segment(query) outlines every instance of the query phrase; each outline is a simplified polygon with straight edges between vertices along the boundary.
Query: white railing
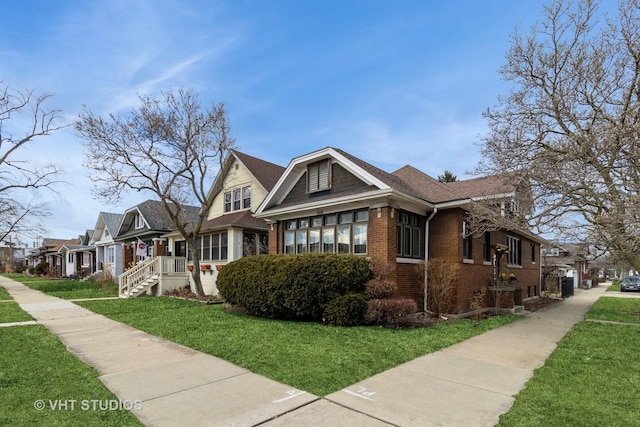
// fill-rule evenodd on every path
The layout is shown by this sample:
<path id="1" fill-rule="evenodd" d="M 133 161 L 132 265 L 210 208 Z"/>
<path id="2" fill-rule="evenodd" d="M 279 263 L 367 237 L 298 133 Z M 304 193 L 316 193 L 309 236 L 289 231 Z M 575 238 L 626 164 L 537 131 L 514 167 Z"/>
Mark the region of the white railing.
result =
<path id="1" fill-rule="evenodd" d="M 131 296 L 131 290 L 143 283 L 152 276 L 157 276 L 158 280 L 161 280 L 163 275 L 186 275 L 186 258 L 182 257 L 169 257 L 163 256 L 157 257 L 149 258 L 137 264 L 119 276 L 119 291 L 120 295 L 124 295 Z"/>

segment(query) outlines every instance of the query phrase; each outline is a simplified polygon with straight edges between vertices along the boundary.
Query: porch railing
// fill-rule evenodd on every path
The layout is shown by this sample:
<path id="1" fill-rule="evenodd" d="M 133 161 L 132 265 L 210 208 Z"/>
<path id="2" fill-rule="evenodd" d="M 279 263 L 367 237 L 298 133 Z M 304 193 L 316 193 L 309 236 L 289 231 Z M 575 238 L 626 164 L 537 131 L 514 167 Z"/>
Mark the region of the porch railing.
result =
<path id="1" fill-rule="evenodd" d="M 119 276 L 119 293 L 129 296 L 132 289 L 141 284 L 151 277 L 156 276 L 159 282 L 164 275 L 178 276 L 182 275 L 186 276 L 187 272 L 186 267 L 186 258 L 182 257 L 172 257 L 163 256 L 159 257 L 148 258 L 137 264 Z"/>

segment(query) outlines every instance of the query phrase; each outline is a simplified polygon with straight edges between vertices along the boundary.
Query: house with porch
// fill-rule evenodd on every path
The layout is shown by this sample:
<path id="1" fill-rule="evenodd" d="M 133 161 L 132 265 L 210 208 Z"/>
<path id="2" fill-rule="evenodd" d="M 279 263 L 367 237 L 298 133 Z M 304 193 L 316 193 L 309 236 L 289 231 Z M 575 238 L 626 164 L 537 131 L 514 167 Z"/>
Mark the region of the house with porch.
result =
<path id="1" fill-rule="evenodd" d="M 88 230 L 76 239 L 75 243 L 65 243 L 60 247 L 58 251 L 61 261 L 61 273 L 62 277 L 81 278 L 87 277 L 95 272 L 95 260 L 96 256 L 95 247 L 89 243 L 93 234 L 93 230 Z"/>
<path id="2" fill-rule="evenodd" d="M 167 239 L 163 236 L 177 228 L 159 200 L 148 200 L 126 210 L 123 215 L 113 240 L 115 244 L 120 244 L 122 249 L 122 260 L 124 272 L 118 278 L 121 297 L 129 297 L 144 294 L 161 295 L 171 290 L 185 286 L 188 282 L 186 271 L 186 258 L 180 255 L 172 254 L 167 249 Z M 199 208 L 194 206 L 181 206 L 185 222 L 194 221 L 197 217 Z"/>
<path id="3" fill-rule="evenodd" d="M 480 238 L 465 232 L 469 208 L 472 203 L 490 197 L 511 202 L 518 196 L 515 186 L 495 177 L 488 177 L 452 183 L 442 183 L 411 166 L 388 173 L 338 148 L 328 147 L 293 158 L 255 213 L 255 217 L 264 220 L 268 227 L 269 254 L 294 254 L 317 252 L 353 254 L 378 260 L 394 266 L 389 279 L 397 283 L 396 297 L 413 298 L 420 310 L 429 311 L 429 278 L 418 271 L 427 260 L 444 259 L 459 266 L 459 275 L 448 305 L 450 314 L 455 316 L 471 314 L 470 299 L 474 292 L 482 288 L 490 289 L 496 286 L 498 274 L 507 272 L 518 280 L 509 289 L 509 298 L 503 307 L 514 312 L 521 308 L 523 299 L 540 295 L 540 244 L 543 240 L 525 230 L 501 230 L 485 232 Z M 502 203 L 507 209 L 518 204 Z M 488 296 L 485 302 L 487 308 L 492 302 Z"/>
<path id="4" fill-rule="evenodd" d="M 185 241 L 178 232 L 167 233 L 163 237 L 167 238 L 174 255 L 180 257 L 187 257 L 187 269 L 193 271 L 193 257 L 199 257 L 200 273 L 204 292 L 208 295 L 218 295 L 216 284 L 218 272 L 227 263 L 249 255 L 264 254 L 268 253 L 268 226 L 265 220 L 253 217 L 253 213 L 275 184 L 284 171 L 283 167 L 237 151 L 233 150 L 225 160 L 211 188 L 209 196 L 213 198 L 213 202 L 197 239 L 197 253 L 193 254 L 188 249 Z M 192 284 L 192 272 L 188 277 Z"/>
<path id="5" fill-rule="evenodd" d="M 32 261 L 32 266 L 34 267 L 43 262 L 47 263 L 47 274 L 52 277 L 63 277 L 66 273 L 66 259 L 60 251 L 63 245 L 73 245 L 77 244 L 77 239 L 68 239 L 44 238 L 40 246 L 32 251 L 29 257 Z"/>
<path id="6" fill-rule="evenodd" d="M 116 278 L 123 273 L 123 251 L 121 242 L 115 242 L 114 238 L 117 234 L 119 227 L 124 215 L 117 213 L 100 212 L 97 219 L 91 238 L 90 244 L 95 246 L 96 256 L 96 272 L 107 277 Z"/>

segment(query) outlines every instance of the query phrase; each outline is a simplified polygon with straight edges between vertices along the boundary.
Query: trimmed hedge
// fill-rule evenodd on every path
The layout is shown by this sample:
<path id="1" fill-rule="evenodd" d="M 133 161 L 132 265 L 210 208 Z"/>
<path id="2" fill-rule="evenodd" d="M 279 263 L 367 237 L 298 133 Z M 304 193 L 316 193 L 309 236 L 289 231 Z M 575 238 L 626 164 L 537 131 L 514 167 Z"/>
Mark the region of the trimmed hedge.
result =
<path id="1" fill-rule="evenodd" d="M 364 324 L 365 315 L 367 308 L 367 301 L 365 297 L 362 293 L 350 293 L 334 298 L 327 306 L 325 312 L 325 322 L 333 326 L 358 326 Z"/>
<path id="2" fill-rule="evenodd" d="M 363 293 L 367 281 L 372 277 L 368 262 L 365 258 L 352 255 L 322 254 L 303 254 L 301 255 L 261 255 L 242 258 L 226 265 L 218 274 L 217 283 L 218 290 L 228 303 L 244 307 L 252 315 L 269 318 L 308 320 L 321 321 L 327 306 L 334 298 L 350 293 Z"/>

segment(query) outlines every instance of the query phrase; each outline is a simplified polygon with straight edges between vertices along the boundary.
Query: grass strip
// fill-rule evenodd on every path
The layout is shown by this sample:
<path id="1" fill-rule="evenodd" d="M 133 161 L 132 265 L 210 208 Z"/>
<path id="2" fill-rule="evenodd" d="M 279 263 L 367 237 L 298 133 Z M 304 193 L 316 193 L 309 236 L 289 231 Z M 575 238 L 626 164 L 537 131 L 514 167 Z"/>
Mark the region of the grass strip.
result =
<path id="1" fill-rule="evenodd" d="M 1 285 L 0 287 L 0 301 L 10 300 L 14 300 L 13 299 L 6 289 L 4 289 Z"/>
<path id="2" fill-rule="evenodd" d="M 165 297 L 155 298 L 142 298 L 77 302 L 83 307 L 147 332 L 220 358 L 275 380 L 320 396 L 326 395 L 405 362 L 459 342 L 514 320 L 517 316 L 501 316 L 487 319 L 475 328 L 472 320 L 452 321 L 425 328 L 394 330 L 377 327 L 336 328 L 309 322 L 292 322 L 264 319 L 228 312 L 220 305 L 211 305 Z"/>
<path id="3" fill-rule="evenodd" d="M 118 286 L 112 283 L 102 282 L 44 278 L 36 276 L 29 276 L 25 274 L 5 274 L 4 276 L 24 284 L 32 289 L 39 290 L 49 295 L 65 299 L 90 298 L 117 297 Z"/>
<path id="4" fill-rule="evenodd" d="M 627 323 L 640 323 L 640 298 L 623 298 L 607 297 L 605 298 L 599 298 L 585 317 L 587 319 L 613 321 Z"/>
<path id="5" fill-rule="evenodd" d="M 16 302 L 11 301 L 7 302 L 0 302 L 0 323 L 8 323 L 28 321 L 34 320 L 32 316 L 20 308 L 20 306 Z"/>
<path id="6" fill-rule="evenodd" d="M 93 409 L 91 400 L 99 400 L 106 409 L 110 403 L 118 399 L 99 381 L 97 372 L 69 353 L 59 339 L 40 325 L 0 328 L 0 340 L 2 347 L 0 354 L 0 413 L 0 425 L 15 426 L 39 425 L 44 426 L 139 426 L 142 424 L 127 410 L 107 410 Z M 87 401 L 87 410 L 81 407 Z"/>
<path id="7" fill-rule="evenodd" d="M 517 396 L 511 411 L 501 416 L 499 426 L 587 426 L 608 425 L 625 426 L 638 425 L 638 414 L 640 410 L 640 402 L 636 397 L 640 392 L 640 367 L 637 363 L 637 350 L 640 346 L 640 328 L 636 326 L 581 322 L 564 338 L 542 368 L 538 369 L 526 386 Z M 611 298 L 599 298 L 601 302 Z"/>

